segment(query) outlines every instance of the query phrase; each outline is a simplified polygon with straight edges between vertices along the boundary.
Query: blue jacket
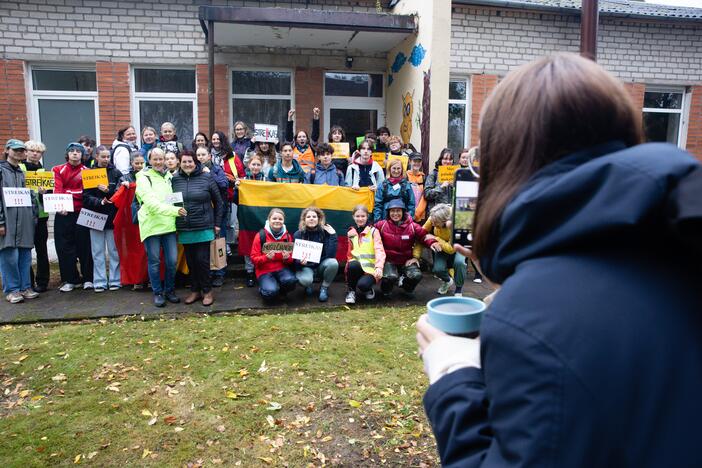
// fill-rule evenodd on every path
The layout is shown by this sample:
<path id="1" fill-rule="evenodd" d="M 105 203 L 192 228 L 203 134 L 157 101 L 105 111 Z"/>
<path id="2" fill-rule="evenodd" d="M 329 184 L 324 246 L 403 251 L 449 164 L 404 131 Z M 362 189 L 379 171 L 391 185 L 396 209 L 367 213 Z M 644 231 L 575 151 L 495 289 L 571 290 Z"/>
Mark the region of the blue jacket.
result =
<path id="1" fill-rule="evenodd" d="M 310 171 L 306 176 L 306 183 L 311 184 L 337 186 L 344 186 L 344 174 L 333 163 L 325 169 L 321 164 L 317 163 L 314 170 Z"/>
<path id="2" fill-rule="evenodd" d="M 394 199 L 401 199 L 404 203 L 410 217 L 414 218 L 416 205 L 413 191 L 411 185 L 407 179 L 403 178 L 399 184 L 392 185 L 387 178 L 377 187 L 375 194 L 375 199 L 373 213 L 373 217 L 375 222 L 385 219 L 386 210 L 385 207 L 388 202 Z"/>
<path id="3" fill-rule="evenodd" d="M 307 230 L 301 231 L 299 230 L 294 233 L 294 238 L 315 242 L 322 243 L 323 245 L 322 253 L 320 258 L 320 262 L 326 259 L 336 257 L 338 241 L 337 234 L 330 234 L 321 228 L 314 230 Z M 304 266 L 315 270 L 320 264 L 309 262 Z M 295 264 L 298 269 L 302 268 L 302 266 L 297 259 L 295 260 Z"/>
<path id="4" fill-rule="evenodd" d="M 430 387 L 423 401 L 435 434 L 442 462 L 446 466 L 631 467 L 702 466 L 700 426 L 702 411 L 702 256 L 681 246 L 678 229 L 680 190 L 701 167 L 688 153 L 667 144 L 648 144 L 627 148 L 616 142 L 570 155 L 543 168 L 529 180 L 503 211 L 490 251 L 480 259 L 485 275 L 503 285 L 485 315 L 480 331 L 482 369 L 466 368 L 445 375 Z M 697 218 L 697 236 L 701 236 L 702 198 L 688 203 L 686 213 Z"/>

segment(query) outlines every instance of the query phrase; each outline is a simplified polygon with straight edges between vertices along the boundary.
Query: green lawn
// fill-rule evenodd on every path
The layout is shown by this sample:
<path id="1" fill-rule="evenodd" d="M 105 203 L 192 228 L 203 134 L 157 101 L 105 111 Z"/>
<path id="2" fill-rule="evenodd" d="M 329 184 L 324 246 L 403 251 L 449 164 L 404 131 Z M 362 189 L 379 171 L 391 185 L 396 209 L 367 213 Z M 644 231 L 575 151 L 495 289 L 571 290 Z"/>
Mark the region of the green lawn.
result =
<path id="1" fill-rule="evenodd" d="M 416 351 L 414 323 L 423 308 L 343 309 L 322 313 L 253 316 L 195 316 L 147 321 L 134 318 L 53 325 L 5 326 L 0 331 L 3 349 L 0 365 L 0 455 L 6 466 L 30 466 L 88 464 L 98 466 L 210 466 L 214 465 L 235 466 L 335 466 L 433 466 L 438 464 L 434 441 L 420 402 L 427 384 Z"/>

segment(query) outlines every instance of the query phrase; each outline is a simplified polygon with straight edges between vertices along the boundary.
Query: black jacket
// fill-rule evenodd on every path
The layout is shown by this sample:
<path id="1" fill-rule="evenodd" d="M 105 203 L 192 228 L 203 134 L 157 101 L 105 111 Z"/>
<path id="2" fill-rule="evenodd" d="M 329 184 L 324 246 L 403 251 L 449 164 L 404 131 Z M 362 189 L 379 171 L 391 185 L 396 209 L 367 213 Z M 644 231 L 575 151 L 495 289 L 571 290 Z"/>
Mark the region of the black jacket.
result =
<path id="1" fill-rule="evenodd" d="M 185 174 L 181 169 L 175 174 L 172 180 L 173 193 L 181 192 L 183 196 L 183 205 L 187 212 L 187 216 L 176 218 L 176 231 L 193 231 L 205 229 L 214 229 L 216 220 L 222 219 L 224 206 L 219 188 L 210 173 L 202 172 L 202 166 L 198 164 L 194 171 L 189 175 Z"/>
<path id="2" fill-rule="evenodd" d="M 103 192 L 96 188 L 84 190 L 83 195 L 83 206 L 88 209 L 100 213 L 109 215 L 104 229 L 114 229 L 114 219 L 118 210 L 116 206 L 110 203 L 100 204 L 104 198 L 110 199 L 119 187 L 119 184 L 122 178 L 122 173 L 111 164 L 106 167 L 108 180 L 108 192 Z"/>
<path id="3" fill-rule="evenodd" d="M 338 241 L 337 234 L 330 234 L 320 227 L 318 229 L 312 230 L 305 229 L 304 231 L 299 230 L 294 233 L 294 238 L 314 242 L 322 243 L 323 245 L 322 253 L 320 258 L 320 262 L 326 259 L 336 257 Z M 315 269 L 320 265 L 317 263 L 308 262 L 304 267 Z M 298 269 L 303 267 L 299 262 L 299 260 L 295 260 L 295 264 Z"/>

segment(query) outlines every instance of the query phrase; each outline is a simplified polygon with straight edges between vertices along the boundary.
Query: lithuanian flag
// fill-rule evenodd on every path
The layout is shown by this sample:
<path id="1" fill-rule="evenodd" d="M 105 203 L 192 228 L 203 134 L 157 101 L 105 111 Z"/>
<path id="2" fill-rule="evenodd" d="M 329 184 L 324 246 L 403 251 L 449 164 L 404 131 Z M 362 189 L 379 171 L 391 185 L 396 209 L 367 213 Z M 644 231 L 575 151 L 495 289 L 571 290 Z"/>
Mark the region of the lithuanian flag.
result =
<path id="1" fill-rule="evenodd" d="M 253 239 L 264 226 L 269 212 L 273 208 L 279 208 L 284 211 L 286 228 L 292 234 L 298 230 L 301 212 L 306 207 L 315 206 L 324 211 L 327 223 L 332 225 L 338 236 L 337 260 L 345 262 L 348 243 L 346 234 L 349 227 L 353 224 L 352 212 L 355 205 L 364 204 L 372 214 L 374 194 L 369 188 L 362 188 L 357 191 L 350 188 L 324 185 L 291 184 L 242 180 L 239 186 L 239 203 L 237 213 L 239 224 L 239 254 L 249 255 Z"/>

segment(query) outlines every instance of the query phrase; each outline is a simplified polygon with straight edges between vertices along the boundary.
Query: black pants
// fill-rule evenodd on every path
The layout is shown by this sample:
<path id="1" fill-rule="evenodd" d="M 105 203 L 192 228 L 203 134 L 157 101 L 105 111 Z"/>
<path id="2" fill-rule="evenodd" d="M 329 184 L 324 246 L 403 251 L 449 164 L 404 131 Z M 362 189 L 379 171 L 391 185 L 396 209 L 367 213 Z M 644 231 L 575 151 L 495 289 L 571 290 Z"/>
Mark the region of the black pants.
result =
<path id="1" fill-rule="evenodd" d="M 186 260 L 190 273 L 191 292 L 197 292 L 207 293 L 211 291 L 210 271 L 210 241 L 190 244 L 183 244 Z"/>
<path id="2" fill-rule="evenodd" d="M 363 294 L 369 292 L 373 287 L 375 283 L 375 277 L 365 272 L 358 261 L 352 261 L 348 263 L 347 278 L 349 291 L 355 291 L 357 287 Z"/>
<path id="3" fill-rule="evenodd" d="M 39 286 L 44 288 L 48 287 L 50 275 L 47 244 L 48 238 L 48 228 L 47 224 L 48 218 L 39 218 L 36 226 L 34 238 L 34 247 L 36 252 L 37 262 L 37 272 L 35 276 L 33 267 L 30 271 L 31 281 L 32 286 Z"/>
<path id="4" fill-rule="evenodd" d="M 54 228 L 54 233 L 56 249 L 59 262 L 60 273 L 62 282 L 77 284 L 81 282 L 81 275 L 83 282 L 93 282 L 93 264 L 91 250 L 91 242 L 88 228 L 76 224 L 79 212 L 69 212 L 65 215 L 57 214 L 55 219 Z M 80 264 L 80 275 L 79 273 L 76 264 L 77 259 Z"/>

